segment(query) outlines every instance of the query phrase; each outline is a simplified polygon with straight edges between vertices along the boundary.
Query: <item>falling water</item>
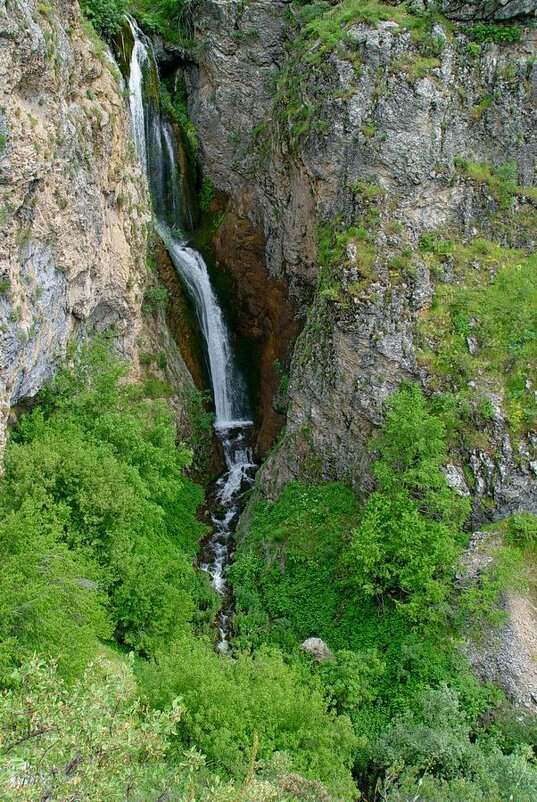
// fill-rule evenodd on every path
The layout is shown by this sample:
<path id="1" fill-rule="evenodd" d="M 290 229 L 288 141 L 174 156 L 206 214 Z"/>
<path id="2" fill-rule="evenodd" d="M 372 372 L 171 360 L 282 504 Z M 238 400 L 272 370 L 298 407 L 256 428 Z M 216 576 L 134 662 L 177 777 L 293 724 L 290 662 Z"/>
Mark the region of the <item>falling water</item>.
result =
<path id="1" fill-rule="evenodd" d="M 213 495 L 212 512 L 213 534 L 203 548 L 200 567 L 209 573 L 214 587 L 223 597 L 218 621 L 219 633 L 218 650 L 227 653 L 231 627 L 232 599 L 225 575 L 231 556 L 235 528 L 240 514 L 242 497 L 253 482 L 256 467 L 250 442 L 252 426 L 245 383 L 235 363 L 229 332 L 210 280 L 207 267 L 201 255 L 189 246 L 180 229 L 184 220 L 190 218 L 181 198 L 175 139 L 172 127 L 161 117 L 157 97 L 149 97 L 145 90 L 146 80 L 158 87 L 158 74 L 151 44 L 132 18 L 128 18 L 134 40 L 130 66 L 129 93 L 133 133 L 137 152 L 148 180 L 156 222 L 156 228 L 179 275 L 193 300 L 206 348 L 215 405 L 215 432 L 221 444 L 227 469 L 216 483 Z"/>

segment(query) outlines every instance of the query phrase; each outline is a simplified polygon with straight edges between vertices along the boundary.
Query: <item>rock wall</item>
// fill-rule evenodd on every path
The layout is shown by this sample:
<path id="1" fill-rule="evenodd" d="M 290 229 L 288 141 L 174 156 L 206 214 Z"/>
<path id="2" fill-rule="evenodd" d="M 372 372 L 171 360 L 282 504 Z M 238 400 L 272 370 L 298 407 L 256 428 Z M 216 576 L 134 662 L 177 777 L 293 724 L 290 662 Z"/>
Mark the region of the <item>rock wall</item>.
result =
<path id="1" fill-rule="evenodd" d="M 116 326 L 119 347 L 128 358 L 136 357 L 138 337 L 153 338 L 143 325 L 141 307 L 147 276 L 145 263 L 147 228 L 150 214 L 147 190 L 134 151 L 124 93 L 119 73 L 104 45 L 81 19 L 77 3 L 56 1 L 53 6 L 21 0 L 0 5 L 0 446 L 4 442 L 6 420 L 11 406 L 36 394 L 63 358 L 69 339 L 82 337 L 89 331 Z"/>
<path id="2" fill-rule="evenodd" d="M 328 49 L 322 57 L 314 56 L 320 42 L 312 42 L 305 58 L 295 56 L 297 31 L 288 3 L 260 0 L 254 4 L 201 0 L 196 17 L 199 60 L 190 73 L 190 109 L 201 136 L 203 168 L 215 185 L 233 198 L 237 214 L 247 217 L 264 231 L 268 267 L 272 276 L 285 276 L 298 308 L 309 313 L 292 361 L 286 438 L 259 475 L 258 485 L 273 496 L 285 481 L 302 476 L 321 479 L 347 478 L 359 489 L 368 486 L 365 441 L 382 419 L 383 403 L 405 377 L 429 385 L 429 375 L 416 359 L 416 323 L 432 301 L 433 287 L 429 267 L 419 258 L 418 245 L 422 232 L 449 228 L 463 239 L 479 232 L 505 244 L 533 247 L 535 227 L 509 223 L 519 210 L 523 219 L 531 200 L 515 198 L 506 219 L 498 226 L 498 207 L 487 186 L 467 179 L 457 168 L 457 158 L 494 165 L 515 164 L 520 185 L 534 185 L 536 148 L 535 101 L 537 96 L 536 31 L 528 27 L 517 44 L 472 44 L 464 30 L 447 23 L 434 25 L 425 46 L 400 19 L 352 25 L 344 48 Z M 454 461 L 471 463 L 476 495 L 494 494 L 498 515 L 520 508 L 537 510 L 535 438 L 511 443 L 500 402 L 489 432 L 489 448 L 454 455 Z M 330 272 L 331 286 L 324 284 L 322 262 L 317 256 L 317 238 L 324 225 L 341 228 L 361 225 L 376 237 L 371 248 L 351 239 Z M 395 254 L 412 252 L 413 275 L 396 275 L 391 266 Z M 450 467 L 459 476 L 459 465 Z"/>
<path id="3" fill-rule="evenodd" d="M 535 18 L 537 14 L 537 3 L 533 0 L 477 0 L 473 2 L 466 2 L 466 0 L 444 0 L 442 4 L 443 12 L 450 18 L 467 21 L 502 21 L 527 22 L 529 18 Z"/>

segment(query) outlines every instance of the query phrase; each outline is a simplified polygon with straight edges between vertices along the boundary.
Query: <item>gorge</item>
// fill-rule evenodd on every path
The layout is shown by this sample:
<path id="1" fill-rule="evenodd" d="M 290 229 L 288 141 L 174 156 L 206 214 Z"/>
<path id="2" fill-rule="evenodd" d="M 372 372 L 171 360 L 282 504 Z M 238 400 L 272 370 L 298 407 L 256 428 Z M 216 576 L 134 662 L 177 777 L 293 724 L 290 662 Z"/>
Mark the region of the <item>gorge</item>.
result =
<path id="1" fill-rule="evenodd" d="M 537 257 L 537 32 L 534 0 L 491 2 L 348 0 L 108 0 L 9 0 L 0 8 L 0 541 L 0 796 L 7 801 L 266 802 L 533 802 L 537 795 Z"/>

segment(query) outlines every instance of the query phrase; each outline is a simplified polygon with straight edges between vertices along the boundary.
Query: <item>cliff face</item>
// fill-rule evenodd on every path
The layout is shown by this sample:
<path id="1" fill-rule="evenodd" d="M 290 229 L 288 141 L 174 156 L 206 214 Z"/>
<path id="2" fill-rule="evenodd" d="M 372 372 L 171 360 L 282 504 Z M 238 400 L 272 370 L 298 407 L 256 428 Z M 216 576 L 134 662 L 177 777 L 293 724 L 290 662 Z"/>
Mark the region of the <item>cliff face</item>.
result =
<path id="1" fill-rule="evenodd" d="M 142 325 L 141 308 L 145 279 L 146 228 L 150 218 L 147 193 L 132 143 L 129 121 L 118 72 L 104 46 L 82 24 L 77 5 L 70 2 L 55 3 L 54 7 L 21 0 L 0 6 L 0 214 L 0 316 L 0 446 L 5 436 L 5 425 L 10 406 L 36 394 L 55 369 L 71 337 L 81 338 L 87 331 L 116 325 L 123 352 L 132 358 Z"/>
<path id="2" fill-rule="evenodd" d="M 427 319 L 440 284 L 458 287 L 470 281 L 463 271 L 482 270 L 492 281 L 501 261 L 459 259 L 457 250 L 477 236 L 508 249 L 534 247 L 535 200 L 521 188 L 533 185 L 536 150 L 534 109 L 537 91 L 536 31 L 527 27 L 519 43 L 472 42 L 465 31 L 447 22 L 432 23 L 426 33 L 416 29 L 414 18 L 388 5 L 381 21 L 356 21 L 338 46 L 327 45 L 322 34 L 307 37 L 287 4 L 264 0 L 251 4 L 205 0 L 200 5 L 195 24 L 200 56 L 190 75 L 191 113 L 200 133 L 204 169 L 215 185 L 231 196 L 237 212 L 264 230 L 268 269 L 273 276 L 285 275 L 299 308 L 309 308 L 306 324 L 297 344 L 291 370 L 286 437 L 260 475 L 260 485 L 269 495 L 294 477 L 347 478 L 358 488 L 368 486 L 365 441 L 381 420 L 384 401 L 404 379 L 418 380 L 433 391 L 461 392 L 461 385 L 438 376 L 421 353 L 436 346 L 421 332 L 420 320 Z M 513 434 L 506 421 L 505 387 L 477 364 L 468 384 L 476 399 L 484 397 L 493 410 L 481 424 L 486 433 L 483 441 L 456 444 L 449 478 L 464 494 L 494 495 L 497 514 L 537 505 L 535 435 L 525 429 Z M 429 242 L 448 242 L 452 251 L 430 258 L 422 236 L 429 231 Z M 511 171 L 507 195 L 497 192 L 501 174 Z M 526 378 L 527 404 L 534 404 L 534 378 Z M 464 478 L 461 463 L 471 465 L 471 474 Z M 468 350 L 479 350 L 470 337 Z"/>

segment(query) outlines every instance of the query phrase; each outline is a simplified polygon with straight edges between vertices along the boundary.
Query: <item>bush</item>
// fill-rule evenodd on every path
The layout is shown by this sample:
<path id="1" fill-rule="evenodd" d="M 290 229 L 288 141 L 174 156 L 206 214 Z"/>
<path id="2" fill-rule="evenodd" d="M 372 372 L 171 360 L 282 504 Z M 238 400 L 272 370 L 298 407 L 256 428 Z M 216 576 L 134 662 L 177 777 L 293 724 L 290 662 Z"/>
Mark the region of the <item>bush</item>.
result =
<path id="1" fill-rule="evenodd" d="M 523 512 L 512 515 L 508 521 L 506 533 L 506 542 L 512 545 L 523 549 L 534 550 L 537 548 L 537 516 L 527 512 Z"/>
<path id="2" fill-rule="evenodd" d="M 164 652 L 150 665 L 140 665 L 139 676 L 151 702 L 158 707 L 166 708 L 174 697 L 180 696 L 185 707 L 185 713 L 179 725 L 179 733 L 186 742 L 194 743 L 230 777 L 242 777 L 247 771 L 253 744 L 257 741 L 257 756 L 263 762 L 276 752 L 285 752 L 289 757 L 293 771 L 323 781 L 339 799 L 350 800 L 355 798 L 356 790 L 350 771 L 356 739 L 348 718 L 328 712 L 321 685 L 300 666 L 287 665 L 279 651 L 262 648 L 253 656 L 240 654 L 236 661 L 222 660 L 207 643 L 186 637 L 176 641 L 172 649 Z"/>
<path id="3" fill-rule="evenodd" d="M 192 33 L 191 7 L 193 0 L 160 0 L 156 2 L 152 0 L 129 0 L 129 7 L 132 13 L 139 18 L 146 30 L 162 35 L 166 41 L 187 45 L 191 43 Z"/>
<path id="4" fill-rule="evenodd" d="M 496 801 L 527 802 L 536 798 L 537 790 L 537 769 L 530 761 L 531 747 L 520 743 L 511 754 L 503 754 L 495 742 L 482 743 L 476 739 L 461 709 L 458 695 L 444 685 L 440 689 L 426 691 L 419 700 L 415 710 L 398 717 L 390 725 L 375 745 L 374 758 L 386 771 L 382 798 L 390 802 L 402 802 L 412 798 L 430 802 L 488 802 Z"/>
<path id="5" fill-rule="evenodd" d="M 379 597 L 397 604 L 414 621 L 440 621 L 447 612 L 454 564 L 460 552 L 464 539 L 461 528 L 469 509 L 468 503 L 456 496 L 448 486 L 441 467 L 446 458 L 447 449 L 443 424 L 427 409 L 426 401 L 417 385 L 406 384 L 391 398 L 382 432 L 373 444 L 379 455 L 372 469 L 381 488 L 369 497 L 352 538 L 352 542 L 346 561 L 350 581 L 358 594 Z"/>
<path id="6" fill-rule="evenodd" d="M 128 6 L 128 0 L 81 0 L 80 4 L 82 10 L 85 15 L 92 23 L 98 32 L 106 39 L 111 39 L 119 30 Z"/>
<path id="7" fill-rule="evenodd" d="M 62 656 L 59 665 L 65 675 L 77 674 L 99 637 L 111 638 L 112 631 L 119 642 L 146 655 L 188 627 L 191 621 L 203 617 L 198 608 L 209 608 L 206 614 L 210 619 L 215 601 L 204 580 L 192 567 L 192 557 L 205 528 L 196 521 L 196 510 L 203 497 L 201 489 L 180 475 L 192 457 L 188 449 L 176 447 L 172 414 L 162 402 L 147 401 L 140 387 L 118 383 L 125 370 L 99 341 L 84 350 L 74 369 L 61 371 L 53 387 L 43 393 L 42 402 L 31 414 L 24 415 L 5 452 L 5 474 L 0 483 L 0 507 L 4 516 L 0 531 L 0 547 L 3 563 L 10 566 L 10 571 L 2 574 L 2 634 L 8 646 L 5 665 L 31 650 Z"/>
<path id="8" fill-rule="evenodd" d="M 480 43 L 486 42 L 509 43 L 514 43 L 520 41 L 523 29 L 521 26 L 515 26 L 501 25 L 486 23 L 479 23 L 468 28 L 468 32 L 470 37 Z"/>

